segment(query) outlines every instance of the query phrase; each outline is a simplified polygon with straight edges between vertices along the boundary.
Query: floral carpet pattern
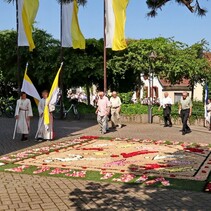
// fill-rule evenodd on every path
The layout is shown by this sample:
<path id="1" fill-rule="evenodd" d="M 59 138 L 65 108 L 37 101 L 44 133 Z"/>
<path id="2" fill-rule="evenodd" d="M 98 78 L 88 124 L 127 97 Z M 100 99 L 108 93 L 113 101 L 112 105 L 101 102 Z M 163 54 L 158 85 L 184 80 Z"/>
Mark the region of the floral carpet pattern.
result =
<path id="1" fill-rule="evenodd" d="M 32 149 L 2 157 L 0 157 L 0 166 L 5 166 L 4 171 L 15 172 L 25 172 L 28 168 L 33 167 L 33 174 L 39 174 L 46 172 L 50 175 L 64 175 L 68 177 L 78 177 L 85 178 L 88 171 L 96 171 L 100 173 L 100 180 L 109 180 L 119 182 L 128 182 L 133 181 L 136 183 L 143 183 L 148 185 L 160 183 L 164 186 L 170 186 L 169 182 L 166 178 L 187 179 L 192 180 L 205 181 L 209 176 L 211 168 L 211 148 L 206 144 L 199 144 L 176 142 L 157 140 L 149 140 L 114 138 L 110 139 L 93 136 L 85 136 L 76 139 L 53 144 L 51 146 Z M 5 168 L 11 163 L 17 165 L 12 168 Z M 211 188 L 209 183 L 206 188 Z M 115 174 L 120 174 L 116 178 Z"/>

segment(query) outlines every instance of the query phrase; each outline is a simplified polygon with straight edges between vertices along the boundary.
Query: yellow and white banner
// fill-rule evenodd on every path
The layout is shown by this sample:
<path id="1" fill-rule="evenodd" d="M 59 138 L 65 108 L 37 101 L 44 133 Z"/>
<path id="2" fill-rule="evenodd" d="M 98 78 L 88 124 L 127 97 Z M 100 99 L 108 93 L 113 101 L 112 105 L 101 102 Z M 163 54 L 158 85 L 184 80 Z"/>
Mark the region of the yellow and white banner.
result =
<path id="1" fill-rule="evenodd" d="M 77 1 L 75 0 L 73 2 L 67 3 L 63 3 L 62 6 L 62 37 L 61 42 L 62 47 L 73 47 L 74 49 L 78 48 L 81 49 L 85 49 L 85 39 L 80 29 L 78 21 L 78 8 Z"/>
<path id="2" fill-rule="evenodd" d="M 59 91 L 59 77 L 61 69 L 62 69 L 63 63 L 61 63 L 61 65 L 57 73 L 52 85 L 48 98 L 46 100 L 44 111 L 44 123 L 46 126 L 49 125 L 50 121 L 49 111 L 49 107 L 54 106 L 55 106 L 57 99 Z"/>
<path id="3" fill-rule="evenodd" d="M 39 0 L 18 0 L 18 46 L 29 46 L 29 51 L 32 51 L 35 47 L 34 42 L 32 36 L 32 26 L 34 22 L 38 10 L 39 4 Z"/>
<path id="4" fill-rule="evenodd" d="M 127 46 L 125 38 L 125 30 L 126 14 L 126 10 L 129 0 L 106 0 L 105 3 L 105 11 L 106 25 L 105 29 L 106 39 L 106 48 L 112 48 L 112 50 L 116 51 L 125 49 Z"/>
<path id="5" fill-rule="evenodd" d="M 40 97 L 40 96 L 37 91 L 30 78 L 28 77 L 27 72 L 28 67 L 28 63 L 27 62 L 25 72 L 22 85 L 21 92 L 25 92 L 28 95 L 33 97 L 35 101 L 35 102 L 37 105 L 37 107 L 41 98 Z"/>

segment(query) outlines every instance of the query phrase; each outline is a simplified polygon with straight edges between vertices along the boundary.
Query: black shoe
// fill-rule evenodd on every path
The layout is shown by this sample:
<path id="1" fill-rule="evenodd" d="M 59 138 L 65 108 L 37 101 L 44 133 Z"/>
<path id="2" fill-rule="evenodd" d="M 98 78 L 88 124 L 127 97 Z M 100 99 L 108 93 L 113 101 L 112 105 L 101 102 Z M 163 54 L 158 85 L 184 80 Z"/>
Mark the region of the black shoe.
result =
<path id="1" fill-rule="evenodd" d="M 168 127 L 170 125 L 164 125 L 164 127 Z"/>
<path id="2" fill-rule="evenodd" d="M 191 130 L 187 130 L 186 133 L 191 133 L 192 131 Z"/>
<path id="3" fill-rule="evenodd" d="M 185 135 L 187 133 L 184 131 L 182 131 L 182 135 Z"/>
<path id="4" fill-rule="evenodd" d="M 169 127 L 172 127 L 172 124 L 170 124 Z"/>

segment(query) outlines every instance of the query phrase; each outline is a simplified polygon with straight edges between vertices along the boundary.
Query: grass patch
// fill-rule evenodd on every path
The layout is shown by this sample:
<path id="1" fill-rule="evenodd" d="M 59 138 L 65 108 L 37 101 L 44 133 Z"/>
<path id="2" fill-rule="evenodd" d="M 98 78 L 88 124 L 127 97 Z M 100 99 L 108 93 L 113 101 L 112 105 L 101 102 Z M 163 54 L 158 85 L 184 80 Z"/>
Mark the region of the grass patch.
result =
<path id="1" fill-rule="evenodd" d="M 102 180 L 100 178 L 104 175 L 101 175 L 99 171 L 86 171 L 86 176 L 84 177 L 76 177 L 66 176 L 65 173 L 57 174 L 52 174 L 54 175 L 48 174 L 55 168 L 51 168 L 47 171 L 37 174 L 33 174 L 33 172 L 38 169 L 37 168 L 36 166 L 30 166 L 30 167 L 23 170 L 23 172 L 12 172 L 15 173 L 20 173 L 29 175 L 33 175 L 44 176 L 62 178 L 75 179 L 88 180 L 98 182 L 105 182 L 123 184 L 129 184 L 135 186 L 133 185 L 144 187 L 151 187 L 164 188 L 182 190 L 192 191 L 201 192 L 203 191 L 207 181 L 211 181 L 211 175 L 209 175 L 208 179 L 205 181 L 198 181 L 182 179 L 170 178 L 164 178 L 170 182 L 170 186 L 164 186 L 159 182 L 156 183 L 151 185 L 147 185 L 144 183 L 135 183 L 135 181 L 141 176 L 137 176 L 132 180 L 126 183 L 121 182 L 117 181 L 113 181 L 114 178 L 120 178 L 123 174 L 119 173 L 115 173 L 111 178 Z M 10 163 L 4 166 L 0 166 L 0 171 L 3 172 L 12 173 L 9 171 L 5 171 L 5 169 L 15 168 L 16 167 L 21 166 L 19 165 Z M 150 176 L 147 180 L 152 180 L 158 178 Z M 69 173 L 74 172 L 71 169 Z M 78 171 L 82 171 L 80 170 L 75 170 Z M 86 170 L 81 170 L 84 171 Z"/>

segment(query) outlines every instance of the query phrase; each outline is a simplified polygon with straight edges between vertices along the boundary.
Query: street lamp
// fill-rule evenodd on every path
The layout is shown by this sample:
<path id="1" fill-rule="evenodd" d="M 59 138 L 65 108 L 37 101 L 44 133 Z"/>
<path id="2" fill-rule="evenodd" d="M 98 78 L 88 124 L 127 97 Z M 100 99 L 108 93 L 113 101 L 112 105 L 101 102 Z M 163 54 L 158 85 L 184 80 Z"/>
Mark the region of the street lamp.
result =
<path id="1" fill-rule="evenodd" d="M 153 70 L 151 64 L 151 62 L 155 60 L 157 57 L 157 55 L 155 51 L 152 51 L 149 56 L 149 93 L 148 108 L 148 123 L 152 123 L 152 112 L 153 96 L 152 92 L 153 94 Z"/>

